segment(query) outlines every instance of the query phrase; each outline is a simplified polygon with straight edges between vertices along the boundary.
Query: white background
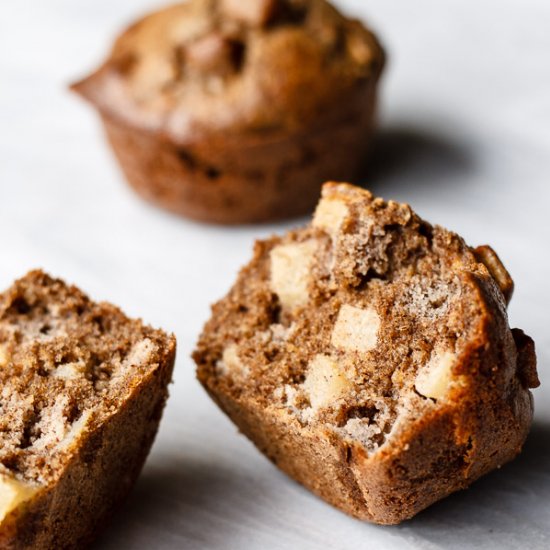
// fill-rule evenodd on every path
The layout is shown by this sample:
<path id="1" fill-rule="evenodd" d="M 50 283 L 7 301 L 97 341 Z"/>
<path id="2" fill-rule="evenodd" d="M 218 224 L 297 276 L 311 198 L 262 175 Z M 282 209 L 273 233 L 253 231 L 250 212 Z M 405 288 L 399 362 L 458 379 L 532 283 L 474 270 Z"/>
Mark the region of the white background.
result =
<path id="1" fill-rule="evenodd" d="M 381 129 L 369 186 L 386 198 L 409 201 L 423 217 L 459 232 L 473 245 L 491 243 L 516 279 L 516 292 L 510 308 L 511 325 L 524 328 L 536 340 L 543 388 L 536 390 L 536 423 L 521 458 L 398 527 L 379 527 L 355 521 L 326 505 L 277 471 L 233 426 L 212 403 L 195 380 L 190 354 L 211 303 L 226 292 L 240 266 L 248 259 L 254 239 L 296 224 L 226 229 L 185 222 L 142 203 L 126 187 L 105 144 L 94 112 L 66 90 L 66 84 L 98 64 L 116 32 L 138 14 L 160 5 L 152 0 L 1 0 L 0 27 L 0 289 L 35 266 L 78 284 L 94 298 L 113 301 L 132 315 L 176 333 L 179 350 L 171 396 L 154 450 L 128 504 L 96 544 L 97 549 L 185 549 L 444 548 L 550 548 L 550 331 L 549 327 L 550 245 L 550 3 L 546 0 L 415 0 L 339 1 L 349 12 L 363 15 L 379 32 L 391 57 L 383 85 Z"/>

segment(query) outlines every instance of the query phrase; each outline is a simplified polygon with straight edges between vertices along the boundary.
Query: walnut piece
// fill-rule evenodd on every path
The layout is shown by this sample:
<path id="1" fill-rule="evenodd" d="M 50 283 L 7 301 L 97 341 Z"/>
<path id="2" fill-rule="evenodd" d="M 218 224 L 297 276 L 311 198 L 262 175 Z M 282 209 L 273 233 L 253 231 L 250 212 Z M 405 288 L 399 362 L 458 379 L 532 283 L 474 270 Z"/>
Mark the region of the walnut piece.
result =
<path id="1" fill-rule="evenodd" d="M 508 304 L 512 297 L 514 289 L 514 282 L 495 251 L 488 245 L 478 246 L 474 251 L 474 255 L 479 262 L 485 265 L 491 275 L 495 280 L 505 298 L 506 303 Z"/>

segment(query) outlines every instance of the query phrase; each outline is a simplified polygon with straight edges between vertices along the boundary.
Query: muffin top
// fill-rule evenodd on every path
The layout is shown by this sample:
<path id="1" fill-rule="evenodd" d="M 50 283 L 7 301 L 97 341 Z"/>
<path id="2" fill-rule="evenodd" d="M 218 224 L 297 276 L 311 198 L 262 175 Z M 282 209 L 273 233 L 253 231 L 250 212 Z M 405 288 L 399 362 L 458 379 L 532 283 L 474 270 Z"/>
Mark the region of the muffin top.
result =
<path id="1" fill-rule="evenodd" d="M 375 36 L 358 21 L 346 18 L 325 0 L 191 0 L 148 15 L 128 28 L 117 40 L 107 60 L 96 72 L 72 87 L 93 103 L 105 115 L 121 122 L 157 133 L 176 143 L 185 144 L 228 131 L 233 135 L 275 137 L 304 131 L 319 122 L 338 116 L 338 105 L 377 81 L 384 63 L 384 53 Z"/>

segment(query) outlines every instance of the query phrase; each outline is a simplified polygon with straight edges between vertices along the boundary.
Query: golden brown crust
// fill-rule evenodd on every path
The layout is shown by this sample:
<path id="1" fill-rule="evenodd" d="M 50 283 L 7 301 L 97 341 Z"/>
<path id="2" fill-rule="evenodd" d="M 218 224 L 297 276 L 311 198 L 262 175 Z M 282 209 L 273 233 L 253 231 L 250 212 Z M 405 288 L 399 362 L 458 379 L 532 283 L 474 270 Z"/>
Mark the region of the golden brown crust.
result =
<path id="1" fill-rule="evenodd" d="M 118 38 L 107 61 L 96 73 L 74 85 L 74 89 L 91 101 L 107 116 L 133 127 L 158 133 L 178 145 L 187 146 L 205 138 L 225 141 L 226 135 L 239 136 L 240 141 L 272 139 L 307 129 L 328 111 L 338 111 L 341 101 L 366 82 L 377 80 L 383 65 L 383 53 L 375 37 L 359 23 L 345 18 L 324 0 L 278 0 L 282 13 L 267 26 L 246 22 L 225 8 L 222 0 L 193 0 L 160 10 L 136 22 Z"/>
<path id="2" fill-rule="evenodd" d="M 303 135 L 296 135 L 291 138 L 245 147 L 240 142 L 220 144 L 219 148 L 208 142 L 184 149 L 145 132 L 130 128 L 109 117 L 103 117 L 106 134 L 128 183 L 145 199 L 170 211 L 196 220 L 226 224 L 253 223 L 292 217 L 310 211 L 316 203 L 321 183 L 327 178 L 343 177 L 352 181 L 359 178 L 363 165 L 365 149 L 369 146 L 374 108 L 374 88 L 349 100 L 343 108 L 342 117 Z"/>
<path id="3" fill-rule="evenodd" d="M 194 0 L 158 11 L 135 23 L 117 40 L 107 62 L 96 72 L 72 87 L 99 110 L 115 153 L 129 182 L 144 197 L 175 212 L 198 219 L 226 223 L 256 222 L 295 215 L 312 208 L 321 181 L 336 177 L 356 180 L 372 133 L 377 83 L 384 64 L 384 54 L 375 37 L 358 22 L 348 19 L 323 0 L 273 0 L 258 2 L 233 2 L 229 0 Z"/>
<path id="4" fill-rule="evenodd" d="M 89 397 L 82 403 L 84 416 L 89 413 L 89 419 L 68 443 L 55 443 L 48 451 L 52 470 L 41 472 L 39 466 L 13 473 L 23 479 L 40 479 L 35 495 L 7 514 L 0 525 L 0 547 L 8 549 L 38 548 L 43 549 L 80 549 L 91 541 L 132 487 L 140 472 L 154 439 L 168 394 L 167 387 L 170 381 L 175 357 L 175 340 L 164 333 L 142 326 L 139 322 L 117 317 L 122 313 L 117 310 L 106 304 L 95 304 L 74 287 L 66 287 L 61 281 L 52 279 L 40 272 L 32 272 L 3 295 L 3 305 L 9 308 L 14 298 L 25 296 L 28 301 L 38 300 L 26 313 L 15 318 L 4 313 L 1 328 L 5 332 L 7 320 L 23 336 L 33 338 L 30 327 L 34 320 L 51 322 L 48 314 L 38 312 L 34 315 L 33 308 L 65 306 L 67 319 L 75 312 L 83 318 L 95 309 L 94 317 L 106 325 L 122 323 L 119 330 L 127 330 L 126 337 L 132 339 L 145 337 L 154 339 L 158 348 L 139 377 L 127 378 L 128 383 L 121 386 L 116 395 L 105 394 L 105 406 Z M 65 346 L 72 337 L 75 349 L 83 349 L 83 342 L 76 339 L 77 326 L 72 326 L 69 321 L 62 321 L 58 329 L 69 333 Z M 101 338 L 95 344 L 88 334 L 90 345 L 106 353 L 109 345 L 106 339 L 102 349 Z M 44 349 L 58 345 L 53 341 L 41 342 L 37 337 L 36 344 Z M 33 452 L 34 439 L 24 452 L 40 455 L 40 448 Z M 19 357 L 15 354 L 7 368 L 16 368 Z M 120 351 L 125 347 L 124 337 L 119 333 Z M 82 318 L 82 338 L 87 334 Z M 101 319 L 97 314 L 102 307 L 104 311 Z M 45 406 L 47 395 L 45 387 L 43 396 Z M 29 464 L 21 457 L 20 464 Z M 67 338 L 61 335 L 56 340 Z"/>
<path id="5" fill-rule="evenodd" d="M 520 331 L 509 329 L 501 283 L 458 236 L 420 220 L 407 205 L 382 202 L 365 191 L 339 184 L 326 184 L 313 226 L 258 244 L 252 261 L 243 269 L 228 296 L 215 305 L 195 352 L 198 378 L 219 405 L 239 427 L 278 467 L 327 501 L 353 516 L 383 524 L 399 523 L 452 492 L 465 487 L 484 474 L 514 458 L 521 449 L 532 421 L 533 405 L 529 389 L 538 385 L 533 342 Z M 295 294 L 282 294 L 284 278 L 273 283 L 278 268 L 273 258 L 294 261 L 293 251 L 307 252 L 313 239 L 319 249 L 309 265 L 309 301 L 297 303 Z M 336 339 L 334 329 L 344 308 L 351 303 L 365 311 L 374 308 L 381 319 L 376 343 L 367 338 L 352 352 L 335 349 L 344 343 L 350 346 L 350 324 Z M 437 358 L 444 367 L 443 356 L 450 365 L 440 376 L 444 383 L 420 384 L 421 375 Z M 321 370 L 321 393 L 312 393 L 311 369 L 318 364 L 319 353 L 341 373 Z M 291 271 L 291 290 L 301 287 L 297 262 Z M 361 332 L 363 338 L 370 328 L 366 323 Z M 351 424 L 355 431 L 343 429 Z"/>

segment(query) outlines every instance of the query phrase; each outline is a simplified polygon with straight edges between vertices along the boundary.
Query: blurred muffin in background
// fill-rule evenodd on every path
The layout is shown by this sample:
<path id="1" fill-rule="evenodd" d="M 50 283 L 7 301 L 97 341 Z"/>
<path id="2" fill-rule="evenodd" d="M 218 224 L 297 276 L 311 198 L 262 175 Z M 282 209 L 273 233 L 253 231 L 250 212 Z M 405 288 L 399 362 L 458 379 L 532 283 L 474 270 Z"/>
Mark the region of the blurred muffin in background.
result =
<path id="1" fill-rule="evenodd" d="M 133 24 L 118 38 L 106 62 L 94 73 L 71 87 L 99 109 L 111 145 L 129 182 L 142 197 L 173 212 L 199 220 L 229 224 L 268 221 L 302 214 L 314 207 L 322 181 L 331 179 L 356 181 L 373 128 L 377 84 L 384 65 L 384 53 L 375 36 L 358 21 L 349 19 L 324 0 L 191 0 L 153 13 Z"/>

